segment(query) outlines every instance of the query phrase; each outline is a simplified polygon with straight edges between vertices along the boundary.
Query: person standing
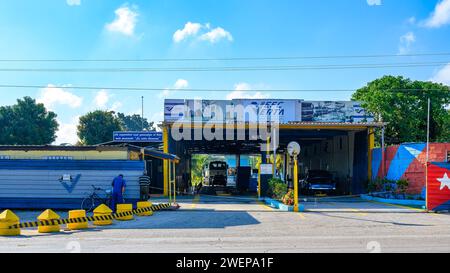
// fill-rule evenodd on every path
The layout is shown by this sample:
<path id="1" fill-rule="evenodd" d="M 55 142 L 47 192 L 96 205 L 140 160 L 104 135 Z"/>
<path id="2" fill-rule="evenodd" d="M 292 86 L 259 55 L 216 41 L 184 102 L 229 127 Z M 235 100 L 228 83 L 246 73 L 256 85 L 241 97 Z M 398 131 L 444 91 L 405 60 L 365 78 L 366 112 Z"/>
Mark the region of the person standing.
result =
<path id="1" fill-rule="evenodd" d="M 149 199 L 150 195 L 150 187 L 151 181 L 149 176 L 148 176 L 145 171 L 142 176 L 139 177 L 140 193 L 140 201 L 146 201 Z"/>
<path id="2" fill-rule="evenodd" d="M 120 175 L 113 179 L 112 186 L 113 187 L 112 194 L 111 209 L 116 212 L 116 205 L 119 204 L 123 203 L 123 196 L 125 192 L 126 185 L 126 181 L 123 178 L 123 174 L 118 174 Z"/>

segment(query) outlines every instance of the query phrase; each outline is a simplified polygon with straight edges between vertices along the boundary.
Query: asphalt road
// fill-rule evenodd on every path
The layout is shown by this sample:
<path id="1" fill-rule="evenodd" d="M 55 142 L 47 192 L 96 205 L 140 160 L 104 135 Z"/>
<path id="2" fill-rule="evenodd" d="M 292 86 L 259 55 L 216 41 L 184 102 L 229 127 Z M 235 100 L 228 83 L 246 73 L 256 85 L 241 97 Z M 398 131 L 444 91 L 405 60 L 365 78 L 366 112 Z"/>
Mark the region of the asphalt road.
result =
<path id="1" fill-rule="evenodd" d="M 54 234 L 38 234 L 36 229 L 23 229 L 21 237 L 0 237 L 0 252 L 364 252 L 450 252 L 450 214 L 429 214 L 417 210 L 368 202 L 357 199 L 331 199 L 324 202 L 311 202 L 306 204 L 307 212 L 302 213 L 282 212 L 272 209 L 253 199 L 236 199 L 225 197 L 203 197 L 194 199 L 185 199 L 180 203 L 181 209 L 177 211 L 160 211 L 149 217 L 136 217 L 134 221 L 121 222 L 116 220 L 114 225 L 102 228 L 93 227 L 84 231 L 65 231 Z M 17 211 L 22 221 L 35 219 L 39 212 Z M 67 216 L 62 211 L 61 216 Z"/>

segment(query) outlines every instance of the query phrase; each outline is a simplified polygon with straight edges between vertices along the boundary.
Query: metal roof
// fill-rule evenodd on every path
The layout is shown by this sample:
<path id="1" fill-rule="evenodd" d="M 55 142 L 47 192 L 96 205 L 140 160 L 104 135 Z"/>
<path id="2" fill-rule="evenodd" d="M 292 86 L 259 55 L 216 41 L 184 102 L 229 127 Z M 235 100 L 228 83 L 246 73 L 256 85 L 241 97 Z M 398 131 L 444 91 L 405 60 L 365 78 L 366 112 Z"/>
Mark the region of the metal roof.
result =
<path id="1" fill-rule="evenodd" d="M 288 122 L 286 123 L 280 123 L 280 125 L 288 125 L 309 126 L 332 126 L 353 127 L 362 127 L 360 126 L 367 127 L 382 127 L 386 125 L 388 123 L 380 122 L 360 122 L 356 123 L 346 122 Z"/>
<path id="2" fill-rule="evenodd" d="M 123 145 L 107 146 L 99 145 L 79 146 L 75 146 L 53 145 L 0 145 L 0 151 L 14 150 L 17 151 L 23 150 L 26 151 L 98 151 L 119 150 L 123 151 L 128 149 L 128 146 Z"/>
<path id="3" fill-rule="evenodd" d="M 321 126 L 326 127 L 382 127 L 388 123 L 382 122 L 360 122 L 356 123 L 346 122 L 318 122 L 300 121 L 296 122 L 290 121 L 292 122 L 279 123 L 279 127 L 291 126 L 308 127 L 306 126 L 317 127 Z M 211 123 L 211 125 L 216 125 L 220 126 L 229 125 L 235 125 L 257 126 L 260 124 L 256 122 L 218 122 L 215 124 L 213 123 L 214 121 L 193 122 L 187 121 L 169 122 L 165 122 L 161 124 L 161 126 L 168 125 L 172 125 L 175 123 L 182 125 L 186 125 L 197 126 Z"/>

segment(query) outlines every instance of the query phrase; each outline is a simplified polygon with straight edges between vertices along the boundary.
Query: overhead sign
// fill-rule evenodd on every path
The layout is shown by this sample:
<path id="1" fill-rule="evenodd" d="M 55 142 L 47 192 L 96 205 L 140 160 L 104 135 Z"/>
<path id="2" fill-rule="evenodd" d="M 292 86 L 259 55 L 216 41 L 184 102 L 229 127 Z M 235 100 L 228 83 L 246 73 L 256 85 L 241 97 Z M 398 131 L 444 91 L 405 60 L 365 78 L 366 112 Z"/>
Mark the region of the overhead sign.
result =
<path id="1" fill-rule="evenodd" d="M 296 121 L 296 109 L 298 100 L 276 99 L 237 99 L 233 100 L 235 105 L 242 105 L 244 108 L 248 106 L 253 106 L 256 110 L 257 118 L 261 120 L 274 121 L 278 121 L 281 123 L 285 123 L 289 122 Z M 251 122 L 255 122 L 258 120 L 245 120 Z"/>
<path id="2" fill-rule="evenodd" d="M 306 101 L 298 99 L 244 99 L 222 100 L 194 100 L 172 99 L 166 99 L 164 103 L 164 121 L 215 121 L 219 122 L 242 121 L 248 122 L 277 121 L 281 123 L 296 122 L 329 122 L 350 123 L 373 122 L 375 118 L 362 108 L 359 102 L 351 101 Z M 241 117 L 237 110 L 242 108 L 244 112 Z"/>
<path id="3" fill-rule="evenodd" d="M 162 132 L 150 131 L 134 131 L 130 132 L 118 131 L 113 133 L 113 140 L 119 142 L 162 142 L 163 137 L 162 136 Z"/>
<path id="4" fill-rule="evenodd" d="M 349 101 L 301 101 L 301 115 L 297 116 L 297 120 L 301 121 L 312 122 L 346 122 L 350 123 L 367 122 L 373 122 L 374 118 L 365 111 L 361 106 L 359 102 Z"/>
<path id="5" fill-rule="evenodd" d="M 176 121 L 184 118 L 184 113 L 178 109 L 176 109 L 182 107 L 185 105 L 185 101 L 182 99 L 165 99 L 164 104 L 164 120 L 167 121 Z"/>

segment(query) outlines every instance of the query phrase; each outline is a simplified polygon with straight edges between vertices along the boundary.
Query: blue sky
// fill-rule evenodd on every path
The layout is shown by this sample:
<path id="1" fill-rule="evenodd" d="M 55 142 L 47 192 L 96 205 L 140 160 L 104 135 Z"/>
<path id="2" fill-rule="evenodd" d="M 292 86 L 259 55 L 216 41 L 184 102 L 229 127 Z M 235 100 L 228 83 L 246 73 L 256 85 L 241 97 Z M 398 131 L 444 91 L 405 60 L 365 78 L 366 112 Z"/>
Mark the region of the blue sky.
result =
<path id="1" fill-rule="evenodd" d="M 439 52 L 449 52 L 450 36 L 450 0 L 276 0 L 228 0 L 220 1 L 194 0 L 148 1 L 130 0 L 126 1 L 60 0 L 16 0 L 0 2 L 0 59 L 129 59 L 152 58 L 209 58 L 390 54 L 405 54 Z M 57 143 L 76 142 L 75 130 L 78 116 L 95 109 L 108 109 L 128 113 L 140 113 L 140 96 L 145 96 L 145 117 L 161 122 L 164 98 L 189 98 L 222 99 L 235 97 L 292 98 L 315 100 L 348 100 L 353 92 L 292 92 L 276 93 L 268 91 L 251 92 L 252 89 L 356 89 L 370 81 L 386 74 L 401 75 L 420 80 L 433 80 L 450 85 L 450 65 L 439 67 L 335 70 L 259 71 L 220 72 L 88 73 L 0 72 L 0 85 L 22 85 L 55 86 L 60 88 L 1 88 L 1 105 L 13 104 L 17 99 L 27 95 L 35 98 L 57 113 L 60 126 Z M 0 68 L 44 68 L 145 67 L 291 65 L 432 61 L 449 62 L 450 56 L 433 57 L 405 57 L 366 59 L 222 62 L 154 62 L 142 64 L 126 63 L 23 63 L 0 62 Z M 224 89 L 230 92 L 147 91 L 143 92 L 108 90 L 74 90 L 70 86 L 177 88 Z"/>

